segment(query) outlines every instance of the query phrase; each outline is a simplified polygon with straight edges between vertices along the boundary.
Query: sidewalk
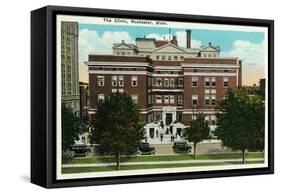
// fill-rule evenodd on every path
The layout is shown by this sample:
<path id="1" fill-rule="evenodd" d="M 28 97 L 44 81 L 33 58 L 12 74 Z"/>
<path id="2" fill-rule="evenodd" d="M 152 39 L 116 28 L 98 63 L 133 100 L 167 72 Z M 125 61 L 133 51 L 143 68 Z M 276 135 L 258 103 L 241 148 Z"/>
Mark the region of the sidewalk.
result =
<path id="1" fill-rule="evenodd" d="M 125 166 L 134 165 L 148 165 L 167 164 L 185 164 L 204 163 L 214 163 L 233 162 L 238 162 L 243 160 L 241 159 L 219 159 L 215 160 L 188 160 L 170 161 L 164 161 L 138 162 L 124 162 L 119 164 Z M 63 164 L 62 166 L 63 168 L 76 167 L 93 167 L 108 166 L 112 166 L 116 165 L 115 161 L 114 163 L 100 163 L 82 164 Z M 247 161 L 262 161 L 265 159 L 261 158 L 254 158 L 250 159 L 245 160 Z"/>

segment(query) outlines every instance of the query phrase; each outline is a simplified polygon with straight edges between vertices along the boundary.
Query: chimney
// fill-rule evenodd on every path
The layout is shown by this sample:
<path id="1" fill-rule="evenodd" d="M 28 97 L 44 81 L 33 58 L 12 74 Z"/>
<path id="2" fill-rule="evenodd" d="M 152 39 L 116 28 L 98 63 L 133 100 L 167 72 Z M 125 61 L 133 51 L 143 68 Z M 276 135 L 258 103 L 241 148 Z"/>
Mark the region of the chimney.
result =
<path id="1" fill-rule="evenodd" d="M 170 42 L 175 45 L 178 46 L 178 44 L 177 37 L 175 36 L 173 36 L 171 41 Z"/>
<path id="2" fill-rule="evenodd" d="M 186 30 L 186 48 L 191 48 L 191 30 Z"/>

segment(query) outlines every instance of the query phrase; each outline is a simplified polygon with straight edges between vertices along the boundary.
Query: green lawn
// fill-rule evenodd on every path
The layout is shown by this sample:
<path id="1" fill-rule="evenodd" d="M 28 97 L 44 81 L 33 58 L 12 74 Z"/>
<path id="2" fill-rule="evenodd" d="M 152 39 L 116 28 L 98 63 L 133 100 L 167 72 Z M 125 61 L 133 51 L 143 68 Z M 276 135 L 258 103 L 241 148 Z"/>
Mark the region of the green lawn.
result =
<path id="1" fill-rule="evenodd" d="M 168 164 L 142 165 L 136 165 L 122 166 L 121 164 L 121 170 L 129 170 L 148 169 L 167 168 L 186 167 L 205 166 L 209 166 L 226 165 L 237 164 L 241 164 L 241 162 L 218 162 L 220 163 L 213 164 L 209 163 L 181 164 Z M 62 168 L 62 172 L 63 174 L 72 173 L 84 173 L 91 172 L 110 171 L 115 171 L 117 167 L 113 166 L 104 166 L 102 167 L 74 167 Z M 262 163 L 265 161 L 250 161 L 246 164 Z"/>
<path id="2" fill-rule="evenodd" d="M 189 155 L 176 155 L 158 156 L 152 155 L 150 156 L 139 156 L 121 157 L 121 162 L 136 162 L 157 161 L 169 161 L 188 160 L 193 160 L 193 157 Z M 115 157 L 113 156 L 94 156 L 92 157 L 79 157 L 63 161 L 63 164 L 79 164 L 98 163 L 115 162 Z M 241 153 L 223 153 L 221 154 L 209 154 L 199 155 L 195 158 L 199 160 L 218 159 L 237 159 L 242 158 L 242 157 Z M 264 154 L 260 152 L 248 152 L 250 153 L 246 153 L 246 159 L 249 158 L 263 158 Z"/>

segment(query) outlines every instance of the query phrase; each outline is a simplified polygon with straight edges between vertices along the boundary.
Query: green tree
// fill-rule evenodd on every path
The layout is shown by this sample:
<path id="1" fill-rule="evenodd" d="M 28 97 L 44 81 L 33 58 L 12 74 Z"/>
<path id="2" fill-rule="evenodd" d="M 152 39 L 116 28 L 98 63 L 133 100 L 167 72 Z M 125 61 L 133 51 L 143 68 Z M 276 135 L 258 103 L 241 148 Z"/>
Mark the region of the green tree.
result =
<path id="1" fill-rule="evenodd" d="M 95 143 L 99 145 L 97 149 L 99 153 L 108 154 L 112 154 L 116 156 L 116 164 L 117 170 L 120 170 L 120 155 L 123 153 L 128 153 L 136 151 L 141 141 L 144 137 L 144 123 L 141 118 L 137 104 L 132 101 L 131 97 L 124 93 L 114 93 L 107 97 L 103 103 L 99 103 L 95 117 L 93 121 L 93 129 L 92 139 Z"/>
<path id="2" fill-rule="evenodd" d="M 242 159 L 243 165 L 245 162 L 245 154 L 246 150 L 264 150 L 264 130 L 265 110 L 264 103 L 261 96 L 253 95 L 249 95 L 245 89 L 241 88 L 235 92 L 230 89 L 227 91 L 225 99 L 220 102 L 220 113 L 217 114 L 218 122 L 218 126 L 215 132 L 215 134 L 218 138 L 222 140 L 223 145 L 237 150 L 241 150 L 242 154 Z"/>
<path id="3" fill-rule="evenodd" d="M 83 126 L 81 123 L 80 119 L 72 112 L 72 109 L 68 108 L 67 108 L 64 106 L 62 106 L 62 147 L 63 150 L 67 150 L 69 147 L 69 146 L 74 144 L 76 139 L 77 140 L 79 139 L 78 135 L 80 131 Z"/>
<path id="4" fill-rule="evenodd" d="M 208 125 L 208 122 L 206 121 L 205 120 L 204 114 L 200 113 L 199 112 L 196 119 L 191 121 L 190 127 L 185 129 L 183 135 L 184 138 L 189 142 L 193 142 L 194 152 L 194 160 L 196 157 L 196 150 L 197 144 L 205 139 L 208 139 L 209 137 L 210 129 Z"/>

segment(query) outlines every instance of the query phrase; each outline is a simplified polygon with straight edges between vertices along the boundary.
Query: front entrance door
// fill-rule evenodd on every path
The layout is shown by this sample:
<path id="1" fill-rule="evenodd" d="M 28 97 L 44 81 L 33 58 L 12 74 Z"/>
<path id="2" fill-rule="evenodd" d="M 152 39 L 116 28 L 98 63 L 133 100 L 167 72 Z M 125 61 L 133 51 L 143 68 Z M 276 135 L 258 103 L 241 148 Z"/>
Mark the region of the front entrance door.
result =
<path id="1" fill-rule="evenodd" d="M 154 128 L 149 128 L 149 132 L 150 138 L 154 138 Z"/>
<path id="2" fill-rule="evenodd" d="M 172 113 L 166 113 L 166 122 L 165 120 L 166 124 L 166 125 L 170 125 L 172 121 Z"/>

